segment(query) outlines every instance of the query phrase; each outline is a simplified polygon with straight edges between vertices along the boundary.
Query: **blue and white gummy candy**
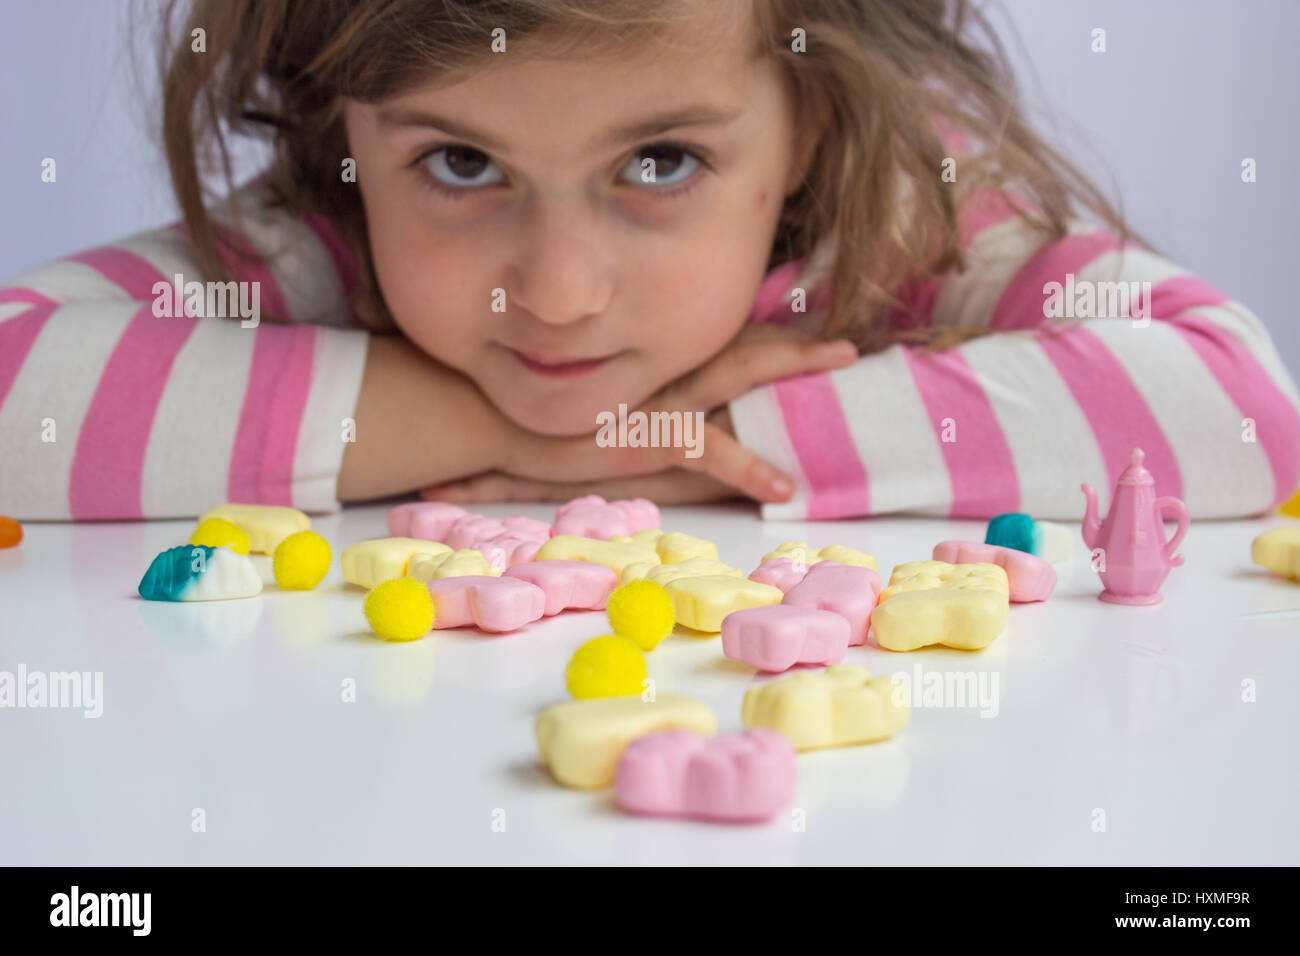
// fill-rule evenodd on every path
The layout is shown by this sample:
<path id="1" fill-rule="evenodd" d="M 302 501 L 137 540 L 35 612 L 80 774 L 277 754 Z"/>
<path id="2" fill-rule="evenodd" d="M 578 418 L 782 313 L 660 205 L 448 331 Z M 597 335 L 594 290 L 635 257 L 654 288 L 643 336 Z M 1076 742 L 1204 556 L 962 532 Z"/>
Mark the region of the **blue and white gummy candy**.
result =
<path id="1" fill-rule="evenodd" d="M 215 548 L 201 545 L 186 544 L 161 552 L 153 561 L 139 584 L 138 591 L 144 599 L 158 601 L 197 601 L 234 599 L 254 596 L 262 592 L 261 577 L 249 558 L 225 546 Z"/>
<path id="2" fill-rule="evenodd" d="M 984 542 L 1033 554 L 1048 563 L 1058 563 L 1070 560 L 1075 553 L 1074 536 L 1067 527 L 1054 523 L 1034 520 L 1030 515 L 1023 513 L 1005 513 L 996 516 L 989 521 Z"/>

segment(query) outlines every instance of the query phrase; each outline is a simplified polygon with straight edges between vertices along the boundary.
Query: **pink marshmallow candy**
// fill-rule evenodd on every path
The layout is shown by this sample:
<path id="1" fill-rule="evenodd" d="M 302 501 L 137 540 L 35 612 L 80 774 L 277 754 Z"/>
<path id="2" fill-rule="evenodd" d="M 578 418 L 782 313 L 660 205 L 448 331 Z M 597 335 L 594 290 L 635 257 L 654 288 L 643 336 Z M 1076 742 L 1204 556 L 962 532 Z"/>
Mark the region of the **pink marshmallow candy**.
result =
<path id="1" fill-rule="evenodd" d="M 454 549 L 472 548 L 481 551 L 489 562 L 503 569 L 533 559 L 540 548 L 550 536 L 551 528 L 546 522 L 522 516 L 515 516 L 499 519 L 479 514 L 466 514 L 451 525 L 442 541 Z"/>
<path id="2" fill-rule="evenodd" d="M 865 645 L 871 615 L 881 588 L 881 580 L 875 569 L 846 565 L 831 561 L 822 561 L 810 566 L 802 580 L 787 591 L 782 603 L 787 606 L 815 608 L 835 613 L 846 619 L 850 628 L 849 646 Z"/>
<path id="3" fill-rule="evenodd" d="M 442 502 L 414 502 L 397 506 L 388 511 L 387 522 L 390 535 L 442 542 L 455 549 L 470 548 L 480 550 L 488 561 L 503 569 L 519 563 L 533 560 L 537 552 L 550 536 L 551 526 L 543 521 L 522 516 L 515 516 L 499 519 L 469 512 L 455 505 Z"/>
<path id="4" fill-rule="evenodd" d="M 785 671 L 797 664 L 833 664 L 843 661 L 850 639 L 850 625 L 846 618 L 832 611 L 779 604 L 746 609 L 729 613 L 722 621 L 721 633 L 723 653 L 726 657 L 743 662 L 761 671 L 776 672 Z"/>
<path id="5" fill-rule="evenodd" d="M 650 530 L 660 528 L 661 518 L 658 507 L 650 500 L 643 498 L 614 500 L 610 504 L 624 513 L 628 522 L 629 534 L 644 530 Z"/>
<path id="6" fill-rule="evenodd" d="M 470 513 L 451 503 L 421 501 L 396 506 L 387 513 L 387 524 L 390 535 L 396 537 L 407 537 L 441 542 L 454 522 Z"/>
<path id="7" fill-rule="evenodd" d="M 550 537 L 550 525 L 545 525 L 545 531 L 538 533 L 534 531 L 508 529 L 503 533 L 477 545 L 484 553 L 498 548 L 504 552 L 504 567 L 508 568 L 520 563 L 533 561 L 537 553 Z"/>
<path id="8" fill-rule="evenodd" d="M 567 534 L 596 539 L 605 540 L 617 535 L 631 535 L 637 531 L 658 528 L 660 521 L 659 509 L 653 502 L 642 498 L 609 502 L 597 495 L 587 495 L 572 500 L 558 507 L 552 535 Z"/>
<path id="9" fill-rule="evenodd" d="M 785 593 L 802 581 L 811 566 L 805 563 L 796 565 L 790 557 L 775 557 L 765 561 L 749 575 L 749 580 L 774 586 Z"/>
<path id="10" fill-rule="evenodd" d="M 994 563 L 1006 571 L 1009 583 L 1009 601 L 1016 603 L 1044 601 L 1053 593 L 1056 582 L 1056 574 L 1052 566 L 1032 554 L 1000 546 L 982 543 L 948 540 L 934 546 L 932 559 L 952 564 L 975 563 Z"/>
<path id="11" fill-rule="evenodd" d="M 486 632 L 507 632 L 516 630 L 543 617 L 547 596 L 540 587 L 518 578 L 470 575 L 428 581 L 428 588 L 435 605 L 434 629 L 474 626 Z"/>
<path id="12" fill-rule="evenodd" d="M 531 562 L 546 539 L 531 537 L 522 537 L 508 532 L 470 546 L 479 550 L 487 561 L 495 567 L 503 570 L 525 562 Z"/>
<path id="13" fill-rule="evenodd" d="M 787 738 L 769 729 L 757 728 L 741 733 L 704 736 L 687 729 L 668 729 L 633 740 L 624 751 L 616 770 L 615 795 L 621 808 L 636 814 L 732 822 L 759 822 L 769 819 L 793 800 L 797 775 L 795 751 Z"/>
<path id="14" fill-rule="evenodd" d="M 546 594 L 544 616 L 551 616 L 567 609 L 601 610 L 605 608 L 609 596 L 618 583 L 618 575 L 608 566 L 591 562 L 563 560 L 546 560 L 519 564 L 508 569 L 504 575 L 533 583 Z"/>
<path id="15" fill-rule="evenodd" d="M 449 547 L 456 549 L 473 548 L 479 543 L 503 533 L 505 529 L 502 520 L 479 514 L 471 513 L 458 519 L 449 527 L 443 540 Z"/>
<path id="16" fill-rule="evenodd" d="M 540 538 L 544 543 L 552 534 L 551 525 L 545 521 L 524 516 L 510 516 L 502 520 L 506 533 L 517 535 L 521 537 Z"/>

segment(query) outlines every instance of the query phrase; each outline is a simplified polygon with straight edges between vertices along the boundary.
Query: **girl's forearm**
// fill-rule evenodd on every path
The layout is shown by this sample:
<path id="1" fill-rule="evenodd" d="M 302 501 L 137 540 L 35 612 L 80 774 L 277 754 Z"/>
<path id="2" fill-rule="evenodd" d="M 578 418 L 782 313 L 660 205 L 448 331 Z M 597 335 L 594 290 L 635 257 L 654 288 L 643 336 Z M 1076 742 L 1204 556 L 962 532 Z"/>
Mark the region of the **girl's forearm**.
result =
<path id="1" fill-rule="evenodd" d="M 376 335 L 371 338 L 355 419 L 355 440 L 346 443 L 337 488 L 339 501 L 356 501 L 389 496 L 471 475 L 497 466 L 503 459 L 508 427 L 503 417 L 467 378 L 433 360 L 400 335 Z"/>

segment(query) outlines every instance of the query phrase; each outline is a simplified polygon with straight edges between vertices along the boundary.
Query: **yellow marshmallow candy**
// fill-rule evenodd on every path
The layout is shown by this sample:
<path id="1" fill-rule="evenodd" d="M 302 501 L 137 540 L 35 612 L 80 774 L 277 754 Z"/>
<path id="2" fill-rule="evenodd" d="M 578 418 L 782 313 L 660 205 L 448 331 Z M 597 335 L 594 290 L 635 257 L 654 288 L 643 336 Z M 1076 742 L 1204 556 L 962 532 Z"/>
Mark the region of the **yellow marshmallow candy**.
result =
<path id="1" fill-rule="evenodd" d="M 1253 562 L 1279 575 L 1300 581 L 1300 526 L 1288 526 L 1274 529 L 1261 534 L 1252 541 L 1251 556 Z"/>
<path id="2" fill-rule="evenodd" d="M 446 578 L 468 576 L 501 576 L 503 572 L 501 568 L 493 566 L 478 549 L 462 549 L 454 551 L 442 552 L 435 554 L 416 554 L 408 561 L 407 575 L 426 582 Z"/>
<path id="3" fill-rule="evenodd" d="M 208 510 L 199 517 L 198 521 L 200 525 L 215 517 L 234 523 L 248 535 L 250 552 L 273 555 L 280 542 L 290 535 L 300 531 L 310 530 L 311 525 L 310 518 L 303 512 L 291 507 L 232 503 L 226 503 Z"/>
<path id="4" fill-rule="evenodd" d="M 955 565 L 937 561 L 917 561 L 898 565 L 891 575 L 889 584 L 881 593 L 871 618 L 871 627 L 879 647 L 896 651 L 908 651 L 935 644 L 966 650 L 977 650 L 988 646 L 1005 630 L 1009 608 L 1009 585 L 1005 570 L 995 564 L 979 563 Z"/>
<path id="5" fill-rule="evenodd" d="M 660 559 L 653 549 L 628 542 L 607 541 L 572 535 L 556 535 L 545 542 L 535 555 L 535 560 L 575 560 L 603 564 L 620 574 L 625 566 L 635 563 L 660 564 Z"/>
<path id="6" fill-rule="evenodd" d="M 1009 595 L 1009 581 L 1005 569 L 998 565 L 987 563 L 952 564 L 934 560 L 920 560 L 897 565 L 893 570 L 888 585 L 882 590 L 879 600 L 883 602 L 888 596 L 905 591 L 936 589 L 990 589 Z"/>
<path id="7" fill-rule="evenodd" d="M 788 558 L 797 563 L 811 565 L 827 559 L 840 564 L 876 569 L 876 563 L 873 555 L 842 545 L 830 545 L 819 549 L 810 547 L 805 541 L 784 542 L 775 550 L 763 556 L 762 562 L 774 558 Z"/>
<path id="8" fill-rule="evenodd" d="M 799 672 L 749 689 L 744 698 L 741 718 L 746 728 L 766 727 L 785 735 L 798 751 L 868 743 L 888 738 L 908 722 L 910 711 L 906 701 L 894 694 L 894 682 L 890 677 L 872 678 L 867 670 L 853 665 L 837 664 L 816 672 Z"/>
<path id="9" fill-rule="evenodd" d="M 725 575 L 683 577 L 670 581 L 665 587 L 672 599 L 677 623 L 698 631 L 715 633 L 720 632 L 723 619 L 729 614 L 739 610 L 781 603 L 784 595 L 778 588 L 743 578 Z"/>
<path id="10" fill-rule="evenodd" d="M 679 563 L 693 558 L 718 559 L 717 545 L 710 541 L 679 532 L 670 532 L 659 537 L 655 544 L 655 550 L 664 564 Z"/>
<path id="11" fill-rule="evenodd" d="M 652 564 L 640 562 L 628 565 L 624 568 L 620 578 L 620 584 L 636 580 L 647 580 L 664 587 L 671 581 L 686 577 L 716 576 L 720 575 L 741 578 L 745 576 L 740 570 L 715 559 L 697 557 L 670 564 Z"/>
<path id="12" fill-rule="evenodd" d="M 448 554 L 453 550 L 445 544 L 419 539 L 399 537 L 391 537 L 362 541 L 347 548 L 340 556 L 343 575 L 348 582 L 366 588 L 372 588 L 385 581 L 406 576 L 410 559 L 421 554 L 431 555 Z"/>
<path id="13" fill-rule="evenodd" d="M 658 540 L 665 534 L 661 529 L 644 529 L 629 535 L 614 535 L 608 540 L 619 543 L 630 543 L 655 551 Z"/>
<path id="14" fill-rule="evenodd" d="M 592 789 L 607 787 L 613 784 L 618 761 L 627 745 L 637 738 L 668 728 L 683 728 L 707 735 L 713 734 L 717 726 L 716 718 L 708 706 L 697 700 L 676 694 L 660 693 L 649 701 L 640 696 L 609 697 L 570 701 L 547 708 L 536 720 L 535 733 L 540 757 L 558 782 L 571 788 Z"/>

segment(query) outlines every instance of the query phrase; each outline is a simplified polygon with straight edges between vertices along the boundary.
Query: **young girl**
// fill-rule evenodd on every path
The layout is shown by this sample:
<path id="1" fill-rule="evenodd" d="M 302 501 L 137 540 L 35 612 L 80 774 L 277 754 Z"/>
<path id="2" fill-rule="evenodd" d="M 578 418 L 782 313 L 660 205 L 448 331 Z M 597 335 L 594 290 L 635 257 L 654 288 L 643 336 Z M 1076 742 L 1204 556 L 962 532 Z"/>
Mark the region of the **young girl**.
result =
<path id="1" fill-rule="evenodd" d="M 960 0 L 196 0 L 165 64 L 162 127 L 181 223 L 39 267 L 0 291 L 0 511 L 26 519 L 187 517 L 225 500 L 293 505 L 311 511 L 410 491 L 457 502 L 645 496 L 664 504 L 751 496 L 769 518 L 835 518 L 899 511 L 978 517 L 1011 510 L 1077 520 L 1083 481 L 1109 488 L 1138 445 L 1164 493 L 1183 496 L 1195 518 L 1255 515 L 1287 497 L 1300 479 L 1298 394 L 1260 322 L 1244 307 L 1132 241 L 1109 204 L 1020 118 L 1001 52 L 966 35 L 981 20 Z M 595 439 L 598 423 L 621 408 L 706 415 L 698 458 L 683 447 L 612 447 Z M 231 179 L 223 122 L 237 133 L 266 134 L 275 156 L 266 172 L 209 209 L 201 182 L 219 155 Z M 172 309 L 190 283 L 235 282 L 260 309 L 253 319 L 233 309 Z"/>

